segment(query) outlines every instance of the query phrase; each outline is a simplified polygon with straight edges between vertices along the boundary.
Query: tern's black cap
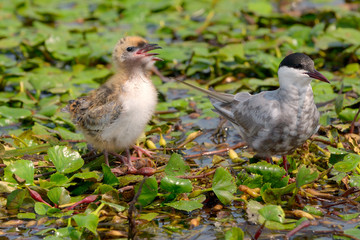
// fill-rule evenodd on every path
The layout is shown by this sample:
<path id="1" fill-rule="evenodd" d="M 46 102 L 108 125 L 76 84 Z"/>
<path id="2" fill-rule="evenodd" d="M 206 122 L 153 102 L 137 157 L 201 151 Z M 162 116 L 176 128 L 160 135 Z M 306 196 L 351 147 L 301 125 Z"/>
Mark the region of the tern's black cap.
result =
<path id="1" fill-rule="evenodd" d="M 314 63 L 312 59 L 308 56 L 306 54 L 300 53 L 294 53 L 285 57 L 280 64 L 279 67 L 285 66 L 297 69 L 309 71 L 307 72 L 314 72 L 315 70 Z"/>

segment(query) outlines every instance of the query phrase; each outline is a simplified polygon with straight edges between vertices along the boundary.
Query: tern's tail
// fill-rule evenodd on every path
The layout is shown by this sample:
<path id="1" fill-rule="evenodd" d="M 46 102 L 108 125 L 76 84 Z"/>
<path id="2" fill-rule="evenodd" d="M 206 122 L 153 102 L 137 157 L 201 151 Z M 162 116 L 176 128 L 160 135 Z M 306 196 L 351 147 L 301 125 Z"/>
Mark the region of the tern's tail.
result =
<path id="1" fill-rule="evenodd" d="M 193 88 L 206 94 L 209 96 L 211 102 L 215 109 L 213 110 L 231 122 L 236 124 L 232 111 L 232 106 L 234 99 L 235 96 L 231 94 L 221 93 L 213 91 L 211 91 L 201 88 L 189 83 L 183 81 L 175 80 Z"/>
<path id="2" fill-rule="evenodd" d="M 206 94 L 210 97 L 222 102 L 227 103 L 232 102 L 234 98 L 234 95 L 230 94 L 216 92 L 201 88 L 189 83 L 175 79 L 175 80 L 184 84 L 197 90 L 202 92 Z"/>

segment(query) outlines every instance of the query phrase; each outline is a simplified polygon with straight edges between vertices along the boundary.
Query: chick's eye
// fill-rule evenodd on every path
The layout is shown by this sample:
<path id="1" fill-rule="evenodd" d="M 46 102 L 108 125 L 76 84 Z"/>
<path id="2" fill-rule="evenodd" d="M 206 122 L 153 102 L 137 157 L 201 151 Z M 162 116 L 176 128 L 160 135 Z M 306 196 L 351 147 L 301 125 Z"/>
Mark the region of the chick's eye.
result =
<path id="1" fill-rule="evenodd" d="M 302 64 L 298 64 L 297 63 L 296 68 L 300 69 L 304 67 L 303 66 Z"/>
<path id="2" fill-rule="evenodd" d="M 125 49 L 129 52 L 131 52 L 136 48 L 132 47 L 128 47 Z"/>

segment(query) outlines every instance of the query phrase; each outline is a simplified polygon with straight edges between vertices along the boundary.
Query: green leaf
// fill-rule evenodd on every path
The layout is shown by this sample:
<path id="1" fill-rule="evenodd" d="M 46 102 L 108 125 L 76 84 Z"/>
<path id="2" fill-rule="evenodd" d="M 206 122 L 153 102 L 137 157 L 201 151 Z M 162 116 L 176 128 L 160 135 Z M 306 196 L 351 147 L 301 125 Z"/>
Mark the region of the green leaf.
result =
<path id="1" fill-rule="evenodd" d="M 29 212 L 27 213 L 18 213 L 17 216 L 18 219 L 34 219 L 36 218 L 36 214 L 34 213 Z"/>
<path id="2" fill-rule="evenodd" d="M 183 175 L 191 168 L 187 165 L 186 165 L 184 161 L 180 155 L 176 153 L 173 153 L 170 158 L 168 163 L 165 168 L 165 173 L 169 176 L 178 176 Z"/>
<path id="3" fill-rule="evenodd" d="M 20 39 L 17 37 L 9 37 L 11 38 L 6 38 L 0 39 L 0 49 L 8 49 L 17 47 L 20 43 Z"/>
<path id="4" fill-rule="evenodd" d="M 176 194 L 190 192 L 192 191 L 192 185 L 190 180 L 188 179 L 182 179 L 172 176 L 165 176 L 165 177 L 161 179 L 161 181 L 160 188 L 166 191 Z"/>
<path id="5" fill-rule="evenodd" d="M 243 240 L 244 238 L 244 233 L 241 228 L 235 227 L 233 227 L 225 233 L 225 240 Z"/>
<path id="6" fill-rule="evenodd" d="M 272 6 L 270 2 L 262 0 L 263 1 L 257 1 L 249 2 L 248 5 L 248 10 L 255 13 L 259 15 L 268 15 L 272 13 Z"/>
<path id="7" fill-rule="evenodd" d="M 248 221 L 258 224 L 260 223 L 259 220 L 259 215 L 260 217 L 259 211 L 262 207 L 263 209 L 263 205 L 257 201 L 253 200 L 250 200 L 247 205 L 246 212 L 246 213 L 248 217 Z"/>
<path id="8" fill-rule="evenodd" d="M 295 188 L 296 187 L 295 183 L 293 183 L 281 188 L 268 188 L 266 184 L 261 188 L 261 196 L 263 199 L 265 203 L 277 204 L 281 204 L 281 198 L 283 195 L 291 193 Z"/>
<path id="9" fill-rule="evenodd" d="M 296 178 L 296 184 L 297 188 L 299 188 L 304 185 L 310 183 L 315 180 L 318 176 L 319 174 L 316 170 L 305 167 L 307 166 L 301 165 L 299 169 Z"/>
<path id="10" fill-rule="evenodd" d="M 78 226 L 81 228 L 86 228 L 96 235 L 97 235 L 97 233 L 96 231 L 99 220 L 98 216 L 94 215 L 96 214 L 89 213 L 91 214 L 80 214 L 73 216 L 73 218 Z"/>
<path id="11" fill-rule="evenodd" d="M 355 213 L 351 214 L 342 214 L 338 215 L 344 220 L 347 221 L 357 218 L 360 214 L 360 213 Z"/>
<path id="12" fill-rule="evenodd" d="M 355 187 L 360 188 L 360 175 L 355 174 L 351 176 L 350 177 L 349 184 L 351 187 Z"/>
<path id="13" fill-rule="evenodd" d="M 260 175 L 250 175 L 244 171 L 240 171 L 237 176 L 237 180 L 236 184 L 237 186 L 242 185 L 248 186 L 250 188 L 261 188 L 263 185 L 263 177 Z"/>
<path id="14" fill-rule="evenodd" d="M 69 131 L 69 130 L 62 127 L 56 127 L 54 130 L 58 131 L 60 135 L 63 138 L 61 139 L 68 140 L 83 140 L 84 138 L 83 134 L 81 133 L 76 133 Z"/>
<path id="15" fill-rule="evenodd" d="M 50 182 L 54 182 L 56 185 L 57 186 L 62 186 L 66 187 L 68 185 L 69 181 L 69 179 L 64 175 L 60 173 L 56 172 L 57 173 L 52 174 L 50 178 Z"/>
<path id="16" fill-rule="evenodd" d="M 156 198 L 158 191 L 158 186 L 155 176 L 154 178 L 153 176 L 146 179 L 142 187 L 141 192 L 139 196 L 138 201 L 141 204 L 139 205 L 145 206 L 149 204 Z M 140 184 L 137 184 L 135 188 L 135 192 L 137 192 Z"/>
<path id="17" fill-rule="evenodd" d="M 322 211 L 313 206 L 309 205 L 306 205 L 303 210 L 306 212 L 307 212 L 313 215 L 319 216 L 323 216 L 323 215 Z"/>
<path id="18" fill-rule="evenodd" d="M 349 229 L 346 229 L 344 232 L 344 233 L 354 237 L 357 239 L 359 239 L 360 237 L 360 229 L 358 228 L 353 228 Z"/>
<path id="19" fill-rule="evenodd" d="M 76 228 L 72 227 L 64 227 L 66 228 L 55 229 L 56 235 L 56 240 L 67 239 L 81 239 L 82 232 L 77 230 Z M 52 238 L 48 239 L 46 236 L 45 240 L 53 240 Z"/>
<path id="20" fill-rule="evenodd" d="M 286 172 L 283 168 L 277 165 L 273 165 L 269 163 L 262 161 L 257 163 L 248 165 L 246 169 L 252 173 L 254 173 L 263 176 L 263 182 L 266 183 L 271 183 L 272 188 L 278 188 L 283 187 L 287 185 L 287 181 L 285 184 L 282 180 Z"/>
<path id="21" fill-rule="evenodd" d="M 8 195 L 7 200 L 7 205 L 6 203 L 7 210 L 11 211 L 16 210 L 18 210 L 22 205 L 26 195 L 26 191 L 23 189 L 17 189 Z"/>
<path id="22" fill-rule="evenodd" d="M 6 118 L 13 119 L 23 119 L 32 115 L 32 112 L 29 110 L 21 108 L 12 108 L 5 106 L 0 106 L 0 116 L 2 116 Z"/>
<path id="23" fill-rule="evenodd" d="M 55 146 L 48 149 L 48 154 L 49 158 L 53 163 L 55 166 L 57 171 L 61 173 L 69 173 L 73 172 L 77 170 L 83 166 L 84 162 L 79 153 L 75 151 L 73 151 L 69 149 L 65 146 Z"/>
<path id="24" fill-rule="evenodd" d="M 82 179 L 85 180 L 90 180 L 91 182 L 91 180 L 95 182 L 95 181 L 99 181 L 101 178 L 97 172 L 80 172 L 82 173 L 77 173 L 73 175 L 70 179 L 70 181 L 71 181 L 76 178 Z"/>
<path id="25" fill-rule="evenodd" d="M 241 58 L 244 58 L 244 48 L 242 44 L 229 44 L 224 47 L 219 49 L 219 51 L 218 51 L 220 55 L 224 55 L 225 59 L 225 60 L 230 61 L 235 61 L 235 58 L 233 57 L 237 56 Z"/>
<path id="26" fill-rule="evenodd" d="M 360 64 L 358 63 L 349 63 L 351 64 L 347 64 L 344 70 L 344 73 L 347 74 L 353 74 L 359 71 L 360 69 Z"/>
<path id="27" fill-rule="evenodd" d="M 203 204 L 195 200 L 190 200 L 188 201 L 182 200 L 174 202 L 164 204 L 167 206 L 169 206 L 175 208 L 175 209 L 185 211 L 190 212 L 196 209 L 199 209 L 203 207 Z"/>
<path id="28" fill-rule="evenodd" d="M 22 160 L 22 159 L 11 163 L 10 165 L 5 168 L 4 173 L 4 178 L 5 180 L 13 183 L 17 183 L 15 179 L 14 179 L 12 175 L 14 174 L 19 177 L 25 180 L 27 184 L 33 184 L 34 180 L 34 166 L 32 161 L 26 160 Z"/>
<path id="29" fill-rule="evenodd" d="M 149 213 L 143 214 L 139 214 L 141 215 L 137 218 L 140 219 L 148 221 L 151 221 L 156 218 L 159 214 L 160 213 L 151 212 Z"/>
<path id="30" fill-rule="evenodd" d="M 58 205 L 60 205 L 65 204 L 70 202 L 70 196 L 68 191 L 63 187 L 57 187 L 48 191 L 47 195 L 52 202 Z"/>
<path id="31" fill-rule="evenodd" d="M 350 153 L 344 157 L 344 160 L 335 164 L 334 167 L 337 171 L 342 172 L 348 172 L 353 170 L 359 165 L 360 161 L 360 155 Z"/>
<path id="32" fill-rule="evenodd" d="M 340 119 L 346 121 L 353 121 L 358 111 L 358 109 L 346 108 L 344 109 L 338 114 Z M 359 115 L 356 120 L 357 122 L 360 118 L 360 115 Z"/>
<path id="33" fill-rule="evenodd" d="M 104 175 L 104 179 L 103 180 L 104 184 L 107 184 L 111 186 L 117 185 L 119 184 L 119 180 L 118 179 L 111 171 L 110 167 L 105 164 L 102 164 L 102 170 Z"/>
<path id="34" fill-rule="evenodd" d="M 236 185 L 232 176 L 228 171 L 221 167 L 220 167 L 218 168 L 217 168 L 214 176 L 212 185 L 212 189 L 220 201 L 225 205 L 230 203 L 234 197 L 233 194 L 236 190 Z"/>
<path id="35" fill-rule="evenodd" d="M 41 202 L 35 202 L 35 206 L 34 207 L 36 214 L 41 215 L 46 215 L 48 211 L 51 207 L 46 204 L 45 204 Z"/>
<path id="36" fill-rule="evenodd" d="M 334 164 L 343 160 L 346 155 L 349 154 L 349 153 L 343 150 L 336 148 L 330 147 L 332 146 L 327 146 L 327 148 L 331 154 L 330 157 L 329 162 L 330 164 Z"/>
<path id="37" fill-rule="evenodd" d="M 113 208 L 119 212 L 123 212 L 126 208 L 124 206 L 117 204 L 108 202 L 101 200 L 100 202 L 104 203 L 104 204 L 108 205 L 108 206 Z"/>
<path id="38" fill-rule="evenodd" d="M 344 98 L 344 94 L 339 94 L 337 98 L 336 96 L 335 103 L 335 110 L 336 114 L 339 114 L 341 111 L 343 106 Z"/>
<path id="39" fill-rule="evenodd" d="M 281 223 L 283 223 L 285 219 L 285 214 L 281 206 L 273 205 L 267 205 L 265 206 L 259 210 L 259 214 L 264 217 L 265 220 L 268 221 L 273 221 Z"/>

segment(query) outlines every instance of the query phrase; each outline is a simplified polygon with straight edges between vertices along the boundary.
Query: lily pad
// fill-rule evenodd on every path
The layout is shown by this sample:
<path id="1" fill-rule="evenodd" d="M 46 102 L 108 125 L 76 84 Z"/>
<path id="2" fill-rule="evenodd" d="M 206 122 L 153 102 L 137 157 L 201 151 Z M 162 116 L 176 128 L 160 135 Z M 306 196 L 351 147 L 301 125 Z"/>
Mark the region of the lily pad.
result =
<path id="1" fill-rule="evenodd" d="M 61 173 L 69 173 L 73 172 L 77 170 L 83 166 L 84 162 L 79 153 L 75 151 L 73 151 L 68 148 L 64 146 L 56 146 L 49 148 L 48 151 L 49 160 L 52 161 L 55 166 L 57 171 Z"/>

